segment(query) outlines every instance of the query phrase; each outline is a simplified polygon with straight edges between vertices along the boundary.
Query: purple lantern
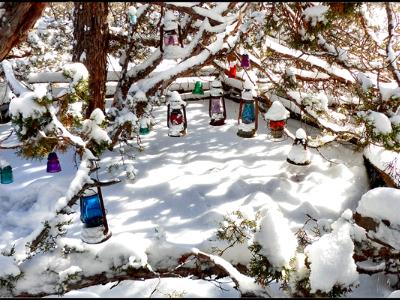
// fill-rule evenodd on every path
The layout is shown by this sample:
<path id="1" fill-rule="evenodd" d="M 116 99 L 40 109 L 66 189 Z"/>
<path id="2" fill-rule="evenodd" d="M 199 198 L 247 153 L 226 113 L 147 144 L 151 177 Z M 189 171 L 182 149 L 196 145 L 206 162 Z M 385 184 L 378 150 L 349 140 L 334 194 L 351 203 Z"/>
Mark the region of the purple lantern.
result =
<path id="1" fill-rule="evenodd" d="M 53 173 L 60 172 L 61 170 L 61 168 L 59 160 L 56 153 L 54 152 L 50 152 L 48 156 L 47 167 L 47 172 L 49 173 Z"/>
<path id="2" fill-rule="evenodd" d="M 243 54 L 241 62 L 241 67 L 245 69 L 250 68 L 250 62 L 249 55 L 247 54 Z"/>

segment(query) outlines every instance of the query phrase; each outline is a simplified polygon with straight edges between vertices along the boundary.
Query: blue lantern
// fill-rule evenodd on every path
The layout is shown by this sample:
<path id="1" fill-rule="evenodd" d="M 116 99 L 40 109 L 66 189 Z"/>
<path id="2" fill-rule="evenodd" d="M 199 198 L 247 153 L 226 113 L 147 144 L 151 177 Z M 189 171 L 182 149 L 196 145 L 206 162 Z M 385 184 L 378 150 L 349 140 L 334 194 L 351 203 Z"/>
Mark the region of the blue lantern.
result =
<path id="1" fill-rule="evenodd" d="M 86 224 L 87 227 L 97 227 L 103 225 L 103 211 L 100 198 L 98 193 L 94 193 L 96 194 L 85 196 L 80 197 L 80 205 L 81 213 L 80 218 L 82 222 Z"/>

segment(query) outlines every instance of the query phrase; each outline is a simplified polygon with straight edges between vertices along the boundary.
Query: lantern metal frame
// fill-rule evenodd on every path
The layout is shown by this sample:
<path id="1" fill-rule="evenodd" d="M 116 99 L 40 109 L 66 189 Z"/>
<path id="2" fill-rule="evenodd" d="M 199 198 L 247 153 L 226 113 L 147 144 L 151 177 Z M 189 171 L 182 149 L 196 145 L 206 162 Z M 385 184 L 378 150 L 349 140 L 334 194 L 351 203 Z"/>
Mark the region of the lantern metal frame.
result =
<path id="1" fill-rule="evenodd" d="M 91 178 L 93 181 L 97 189 L 97 193 L 95 192 L 94 194 L 86 196 L 82 195 L 80 198 L 81 218 L 80 218 L 83 224 L 81 231 L 81 240 L 86 243 L 91 244 L 98 244 L 103 242 L 107 240 L 112 236 L 112 232 L 109 229 L 103 197 L 101 189 L 101 185 L 106 185 L 109 183 L 101 182 L 97 179 Z M 82 204 L 83 198 L 92 196 L 97 194 L 102 214 L 102 224 L 98 226 L 88 226 L 87 223 L 83 222 L 82 217 Z M 99 167 L 97 163 L 100 159 L 90 159 L 92 166 L 90 173 L 95 172 L 93 171 L 98 171 Z M 94 231 L 98 235 L 98 229 L 100 229 L 102 234 L 101 236 L 91 236 L 91 232 Z"/>
<path id="2" fill-rule="evenodd" d="M 179 133 L 179 135 L 175 135 L 168 132 L 168 135 L 172 137 L 179 137 L 187 134 L 187 121 L 186 110 L 185 105 L 181 104 L 179 110 L 181 110 L 183 115 L 183 128 Z M 174 110 L 178 110 L 178 108 L 172 109 L 172 111 L 171 112 L 171 107 L 170 102 L 167 106 L 167 127 L 170 128 L 170 116 L 172 112 Z"/>
<path id="3" fill-rule="evenodd" d="M 177 35 L 178 44 L 174 39 L 174 45 L 179 45 L 179 43 L 182 49 L 183 47 L 182 30 L 180 25 L 178 21 L 174 21 L 177 23 L 177 29 L 166 30 L 164 29 L 165 27 L 163 23 L 160 27 L 160 50 L 163 54 L 164 52 L 164 48 L 169 46 L 171 45 L 164 45 L 164 34 L 171 34 L 174 30 L 176 37 Z M 161 8 L 162 12 L 161 12 L 163 19 L 164 17 L 164 8 L 163 5 Z"/>
<path id="4" fill-rule="evenodd" d="M 209 104 L 209 116 L 211 119 L 209 124 L 213 126 L 220 126 L 225 124 L 226 116 L 227 116 L 226 111 L 225 98 L 223 93 L 222 91 L 222 95 L 218 96 L 214 96 L 210 95 Z M 222 107 L 223 113 L 222 111 L 223 118 L 219 119 L 213 119 L 211 109 L 212 111 L 212 104 L 213 100 L 220 100 L 222 103 Z"/>
<path id="5" fill-rule="evenodd" d="M 241 98 L 239 106 L 238 123 L 239 126 L 241 123 L 242 116 L 244 105 L 244 104 L 249 102 L 254 104 L 254 115 L 255 119 L 254 122 L 255 126 L 253 130 L 249 131 L 245 131 L 240 129 L 238 130 L 237 135 L 244 138 L 250 138 L 254 137 L 257 131 L 258 127 L 258 117 L 259 111 L 258 104 L 258 100 L 257 98 L 250 100 L 245 99 Z M 244 91 L 252 91 L 247 89 Z"/>
<path id="6" fill-rule="evenodd" d="M 287 137 L 286 132 L 285 134 L 285 129 L 287 121 L 287 119 L 284 119 L 280 120 L 267 120 L 268 128 L 269 132 L 271 136 L 274 141 L 281 141 L 286 139 Z M 273 125 L 271 127 L 271 122 L 273 122 L 272 124 L 276 122 L 278 123 L 283 122 L 284 125 L 282 127 L 278 128 L 273 128 L 272 129 Z"/>

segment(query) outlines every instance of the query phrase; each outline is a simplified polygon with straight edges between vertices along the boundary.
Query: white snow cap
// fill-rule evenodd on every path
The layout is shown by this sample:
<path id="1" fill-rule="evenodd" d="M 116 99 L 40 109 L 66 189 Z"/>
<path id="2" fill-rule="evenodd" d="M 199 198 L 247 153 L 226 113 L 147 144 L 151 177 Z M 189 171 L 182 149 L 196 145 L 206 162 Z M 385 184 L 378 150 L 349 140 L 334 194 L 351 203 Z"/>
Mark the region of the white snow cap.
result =
<path id="1" fill-rule="evenodd" d="M 367 118 L 372 121 L 374 127 L 373 131 L 378 134 L 381 133 L 386 134 L 391 132 L 392 128 L 391 123 L 388 117 L 384 114 L 379 112 L 373 111 L 369 111 L 367 114 Z"/>
<path id="2" fill-rule="evenodd" d="M 371 190 L 366 193 L 362 196 L 356 209 L 356 211 L 362 215 L 374 218 L 380 220 L 388 220 L 392 224 L 400 225 L 400 218 L 399 214 L 400 208 L 400 190 L 394 188 L 384 187 L 379 187 Z"/>
<path id="3" fill-rule="evenodd" d="M 171 30 L 177 29 L 178 25 L 177 23 L 177 19 L 175 15 L 172 10 L 167 10 L 165 13 L 163 22 L 164 28 L 164 30 L 168 31 Z"/>
<path id="4" fill-rule="evenodd" d="M 105 118 L 104 114 L 102 110 L 98 108 L 97 108 L 93 110 L 90 116 L 91 121 L 92 120 L 98 125 L 102 124 L 105 119 Z"/>
<path id="5" fill-rule="evenodd" d="M 137 90 L 134 96 L 133 97 L 134 102 L 138 102 L 140 101 L 147 102 L 148 100 L 145 93 L 141 90 Z"/>
<path id="6" fill-rule="evenodd" d="M 128 13 L 131 15 L 136 15 L 137 11 L 135 7 L 133 6 L 129 6 L 128 9 Z"/>
<path id="7" fill-rule="evenodd" d="M 73 85 L 77 84 L 80 80 L 85 80 L 89 78 L 89 74 L 87 69 L 84 64 L 77 62 L 76 63 L 72 63 L 64 65 L 63 68 L 63 74 L 67 77 L 73 79 L 72 83 Z"/>
<path id="8" fill-rule="evenodd" d="M 180 95 L 177 91 L 172 91 L 174 92 L 169 92 L 167 93 L 168 101 L 167 99 L 167 104 L 171 104 L 173 106 L 178 105 L 180 106 L 181 104 L 186 105 L 186 102 L 182 100 L 181 96 Z"/>
<path id="9" fill-rule="evenodd" d="M 213 80 L 211 83 L 211 87 L 214 88 L 221 88 L 222 86 L 222 84 L 220 80 Z"/>
<path id="10" fill-rule="evenodd" d="M 297 139 L 307 139 L 307 135 L 304 129 L 300 128 L 298 129 L 297 130 L 295 135 Z"/>
<path id="11" fill-rule="evenodd" d="M 265 115 L 265 119 L 268 119 L 274 121 L 285 120 L 290 117 L 290 112 L 286 109 L 280 101 L 276 100 L 277 101 L 274 101 L 269 109 Z"/>

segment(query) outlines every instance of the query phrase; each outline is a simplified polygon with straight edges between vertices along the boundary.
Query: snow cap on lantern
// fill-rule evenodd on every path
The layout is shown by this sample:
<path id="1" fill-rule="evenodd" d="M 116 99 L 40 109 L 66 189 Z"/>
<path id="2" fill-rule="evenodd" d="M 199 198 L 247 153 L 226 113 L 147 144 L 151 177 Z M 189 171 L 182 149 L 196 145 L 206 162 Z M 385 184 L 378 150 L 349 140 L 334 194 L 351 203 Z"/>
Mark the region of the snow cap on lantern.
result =
<path id="1" fill-rule="evenodd" d="M 265 119 L 276 121 L 282 120 L 286 120 L 290 116 L 290 112 L 284 107 L 280 101 L 277 100 L 273 102 L 271 106 L 265 114 Z"/>
<path id="2" fill-rule="evenodd" d="M 290 151 L 288 154 L 287 158 L 287 162 L 288 162 L 295 165 L 308 165 L 311 161 L 309 148 L 308 150 L 307 145 L 307 135 L 304 129 L 300 128 L 296 131 L 294 142 Z"/>
<path id="3" fill-rule="evenodd" d="M 137 17 L 136 15 L 137 11 L 135 7 L 133 6 L 129 6 L 128 9 L 129 22 L 133 25 L 135 25 L 137 21 Z"/>
<path id="4" fill-rule="evenodd" d="M 166 31 L 174 30 L 178 29 L 177 18 L 173 12 L 174 11 L 168 10 L 165 13 L 163 23 L 165 32 Z"/>
<path id="5" fill-rule="evenodd" d="M 212 97 L 216 97 L 224 95 L 223 94 L 222 84 L 220 80 L 213 80 L 211 83 L 210 93 Z"/>
<path id="6" fill-rule="evenodd" d="M 180 105 L 186 105 L 186 102 L 182 100 L 181 96 L 180 95 L 177 91 L 172 91 L 174 92 L 168 92 L 167 95 L 167 104 L 170 104 L 171 106 L 171 108 L 180 108 Z"/>
<path id="7" fill-rule="evenodd" d="M 254 86 L 252 82 L 248 79 L 246 79 L 243 86 L 244 89 L 241 94 L 241 98 L 244 100 L 253 100 L 253 95 L 252 91 L 254 88 Z"/>

